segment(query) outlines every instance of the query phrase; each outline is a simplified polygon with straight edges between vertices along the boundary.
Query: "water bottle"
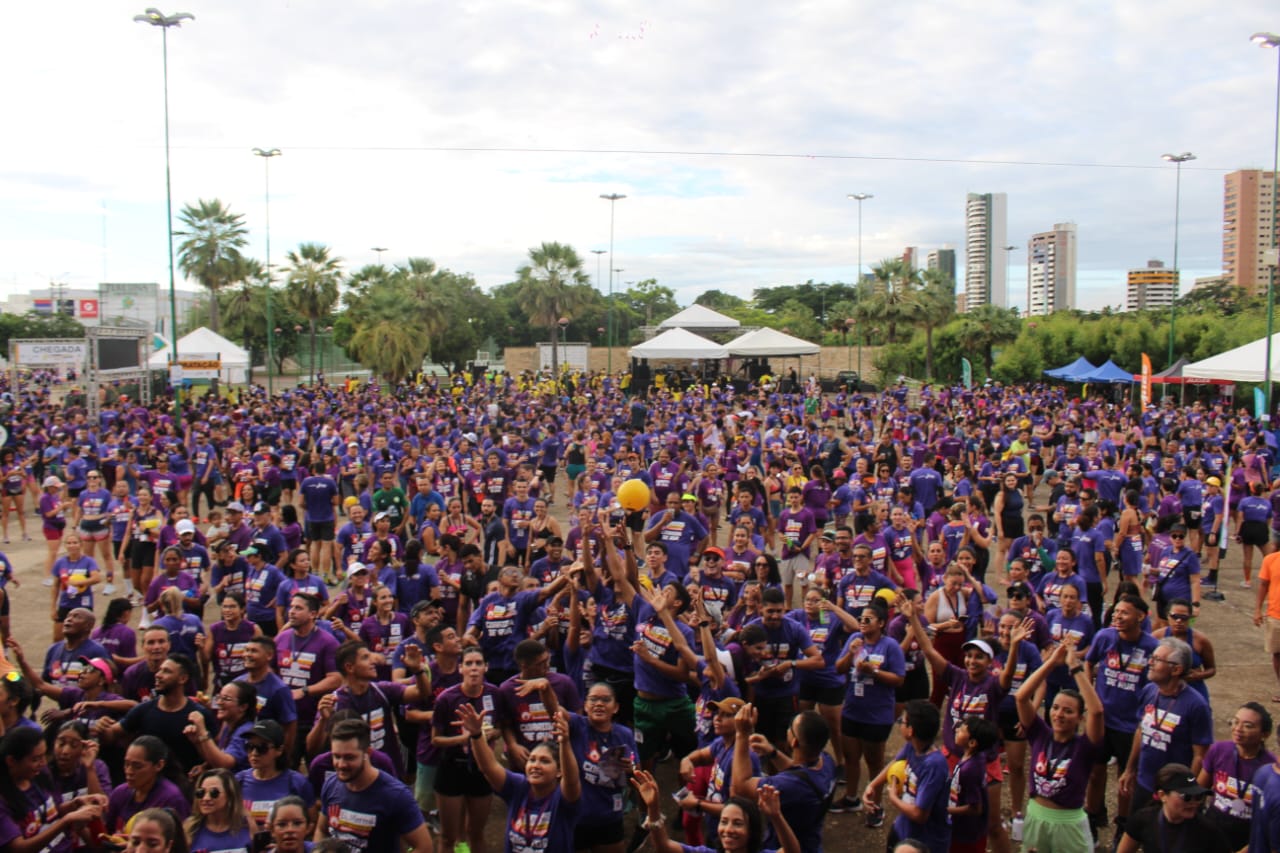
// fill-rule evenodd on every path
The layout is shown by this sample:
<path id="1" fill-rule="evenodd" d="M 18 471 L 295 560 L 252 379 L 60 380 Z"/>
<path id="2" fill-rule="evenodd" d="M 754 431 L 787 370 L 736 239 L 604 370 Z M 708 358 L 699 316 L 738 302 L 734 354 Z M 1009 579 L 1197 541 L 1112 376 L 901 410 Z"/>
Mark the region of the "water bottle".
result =
<path id="1" fill-rule="evenodd" d="M 1015 842 L 1021 842 L 1023 837 L 1024 817 L 1020 814 L 1014 814 L 1010 828 L 1010 837 Z"/>

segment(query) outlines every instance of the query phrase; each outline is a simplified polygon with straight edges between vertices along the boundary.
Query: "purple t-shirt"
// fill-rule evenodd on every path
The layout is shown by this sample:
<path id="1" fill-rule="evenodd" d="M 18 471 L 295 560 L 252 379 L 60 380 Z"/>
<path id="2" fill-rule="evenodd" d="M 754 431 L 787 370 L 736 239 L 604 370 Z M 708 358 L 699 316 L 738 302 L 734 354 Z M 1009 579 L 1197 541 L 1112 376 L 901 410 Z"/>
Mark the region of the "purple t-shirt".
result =
<path id="1" fill-rule="evenodd" d="M 1076 735 L 1064 744 L 1054 740 L 1052 730 L 1038 715 L 1027 732 L 1030 749 L 1031 784 L 1033 797 L 1044 797 L 1065 809 L 1078 809 L 1083 807 L 1087 785 L 1091 770 L 1101 755 L 1101 744 L 1093 744 L 1084 734 Z"/>
<path id="2" fill-rule="evenodd" d="M 260 780 L 255 777 L 252 769 L 245 769 L 236 774 L 246 812 L 261 826 L 265 826 L 269 811 L 274 803 L 285 796 L 294 795 L 301 797 L 309 808 L 315 801 L 315 793 L 308 779 L 296 770 L 286 770 L 272 778 L 267 780 Z"/>
<path id="3" fill-rule="evenodd" d="M 948 803 L 950 807 L 980 806 L 978 813 L 961 815 L 952 814 L 951 843 L 972 843 L 985 837 L 987 833 L 987 805 L 986 778 L 987 762 L 981 753 L 970 757 L 962 758 L 951 773 Z"/>
<path id="4" fill-rule="evenodd" d="M 1156 774 L 1159 768 L 1171 763 L 1191 765 L 1193 760 L 1193 745 L 1211 745 L 1213 732 L 1211 712 L 1207 702 L 1197 691 L 1184 686 L 1175 696 L 1162 695 L 1155 684 L 1148 684 L 1140 693 L 1139 706 L 1141 715 L 1138 731 L 1141 742 L 1138 758 L 1137 785 L 1149 791 L 1154 791 Z"/>
<path id="5" fill-rule="evenodd" d="M 331 751 L 326 751 L 317 756 L 310 764 L 308 768 L 307 778 L 313 790 L 323 790 L 324 786 L 330 779 L 335 777 L 336 773 Z M 370 763 L 378 769 L 394 775 L 394 767 L 390 758 L 380 750 L 370 749 L 369 754 Z"/>
<path id="6" fill-rule="evenodd" d="M 606 733 L 592 727 L 585 717 L 573 713 L 570 718 L 570 739 L 580 770 L 583 791 L 582 798 L 581 825 L 586 826 L 603 826 L 622 819 L 628 799 L 628 781 L 625 768 L 625 759 L 637 764 L 637 747 L 632 730 L 615 722 Z"/>
<path id="7" fill-rule="evenodd" d="M 315 628 L 304 638 L 297 636 L 291 627 L 281 632 L 276 639 L 276 660 L 278 673 L 291 690 L 309 687 L 319 682 L 336 669 L 337 640 L 328 632 Z M 314 718 L 319 697 L 314 695 L 308 695 L 296 703 L 299 719 L 308 720 Z"/>
<path id="8" fill-rule="evenodd" d="M 1224 816 L 1246 821 L 1251 819 L 1253 803 L 1258 802 L 1258 792 L 1251 783 L 1258 769 L 1276 762 L 1275 756 L 1264 748 L 1253 759 L 1241 758 L 1233 741 L 1219 741 L 1210 746 L 1203 761 L 1202 770 L 1209 775 L 1210 807 Z"/>
<path id="9" fill-rule="evenodd" d="M 1140 711 L 1139 694 L 1148 682 L 1148 662 L 1158 645 L 1158 641 L 1148 633 L 1143 632 L 1135 643 L 1123 640 L 1114 628 L 1106 628 L 1096 634 L 1089 648 L 1086 660 L 1093 665 L 1095 674 L 1094 685 L 1104 709 L 1105 727 L 1130 734 L 1135 730 Z"/>
<path id="10" fill-rule="evenodd" d="M 932 750 L 922 755 L 917 752 L 911 744 L 904 744 L 893 760 L 907 760 L 906 780 L 901 795 L 902 800 L 921 809 L 927 814 L 924 823 L 914 823 L 902 813 L 894 820 L 893 829 L 898 838 L 919 840 L 925 844 L 931 853 L 948 853 L 951 838 L 950 817 L 947 811 L 949 774 L 948 762 L 940 751 Z"/>
<path id="11" fill-rule="evenodd" d="M 131 658 L 136 656 L 136 631 L 126 624 L 118 623 L 107 627 L 95 629 L 91 638 L 108 651 L 108 659 L 114 657 Z"/>
<path id="12" fill-rule="evenodd" d="M 637 597 L 634 601 L 636 616 L 636 640 L 642 642 L 654 657 L 666 664 L 676 666 L 680 654 L 669 630 L 647 601 Z M 635 683 L 637 691 L 655 695 L 667 699 L 679 698 L 687 692 L 685 686 L 665 676 L 637 653 L 634 660 Z M 693 631 L 681 621 L 674 621 L 688 646 L 693 646 Z"/>
<path id="13" fill-rule="evenodd" d="M 516 695 L 522 683 L 517 675 L 504 681 L 497 689 L 497 719 L 502 727 L 514 730 L 517 742 L 528 749 L 540 742 L 550 740 L 554 732 L 554 721 L 537 691 L 525 696 Z M 559 673 L 551 672 L 546 676 L 561 708 L 572 713 L 581 713 L 582 704 L 576 687 L 571 679 Z"/>
<path id="14" fill-rule="evenodd" d="M 123 834 L 126 824 L 135 814 L 150 808 L 169 808 L 174 810 L 179 818 L 184 820 L 190 813 L 190 803 L 175 784 L 164 777 L 160 777 L 156 781 L 151 790 L 141 802 L 135 800 L 134 791 L 129 785 L 122 785 L 113 790 L 109 798 L 106 816 L 107 831 L 113 834 Z"/>
<path id="15" fill-rule="evenodd" d="M 778 628 L 770 628 L 761 621 L 755 620 L 765 631 L 768 637 L 765 659 L 749 667 L 752 671 L 775 665 L 786 660 L 800 660 L 805 656 L 803 651 L 814 644 L 807 629 L 792 621 L 784 618 Z M 779 698 L 798 694 L 799 682 L 794 668 L 787 668 L 780 675 L 774 675 L 755 682 L 754 694 L 757 699 Z"/>
<path id="16" fill-rule="evenodd" d="M 999 677 L 990 669 L 982 681 L 972 682 L 966 670 L 954 665 L 948 665 L 945 676 L 949 691 L 943 717 L 943 743 L 949 755 L 958 754 L 955 739 L 955 729 L 968 716 L 977 716 L 996 724 L 1000 705 L 1006 692 L 1000 688 Z M 989 760 L 995 758 L 995 748 L 989 754 Z"/>
<path id="17" fill-rule="evenodd" d="M 332 478 L 325 476 L 309 476 L 301 482 L 301 489 L 305 509 L 304 516 L 309 523 L 335 522 L 335 510 L 332 499 L 339 494 L 337 485 Z"/>
<path id="18" fill-rule="evenodd" d="M 558 783 L 548 796 L 535 800 L 526 777 L 507 770 L 504 783 L 498 794 L 508 805 L 505 835 L 504 853 L 542 853 L 546 851 L 569 850 L 574 849 L 574 834 L 582 809 L 582 799 L 572 802 L 565 799 Z"/>
<path id="19" fill-rule="evenodd" d="M 351 709 L 370 724 L 371 747 L 389 753 L 398 779 L 402 774 L 401 754 L 397 743 L 397 734 L 395 722 L 395 708 L 403 706 L 407 685 L 388 681 L 372 682 L 363 694 L 352 693 L 345 684 L 334 691 L 335 699 L 334 710 Z M 388 742 L 394 748 L 388 749 Z"/>
<path id="20" fill-rule="evenodd" d="M 24 814 L 13 814 L 9 804 L 0 798 L 0 847 L 9 849 L 12 842 L 18 839 L 34 837 L 44 830 L 58 818 L 54 795 L 33 782 L 28 789 L 22 792 L 27 808 Z M 72 849 L 72 839 L 64 832 L 55 836 L 42 850 L 51 853 L 66 853 Z"/>
<path id="21" fill-rule="evenodd" d="M 368 787 L 360 791 L 352 791 L 336 776 L 326 781 L 320 797 L 321 809 L 327 820 L 329 836 L 343 840 L 355 851 L 369 851 L 373 853 L 399 849 L 401 836 L 412 832 L 422 825 L 424 819 L 411 790 L 393 776 L 381 771 L 376 780 Z"/>

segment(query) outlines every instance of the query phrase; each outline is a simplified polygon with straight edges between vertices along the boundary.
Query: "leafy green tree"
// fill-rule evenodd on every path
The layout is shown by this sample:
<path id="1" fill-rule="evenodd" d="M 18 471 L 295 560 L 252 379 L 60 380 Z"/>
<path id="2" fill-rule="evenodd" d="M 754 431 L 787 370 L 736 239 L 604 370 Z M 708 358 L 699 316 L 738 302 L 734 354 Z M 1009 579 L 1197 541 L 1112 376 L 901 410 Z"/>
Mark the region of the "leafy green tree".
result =
<path id="1" fill-rule="evenodd" d="M 871 293 L 858 301 L 860 319 L 870 325 L 877 325 L 886 331 L 886 341 L 891 344 L 897 342 L 899 325 L 911 325 L 918 315 L 917 293 L 920 287 L 919 273 L 900 258 L 890 258 L 883 261 L 872 269 Z"/>
<path id="2" fill-rule="evenodd" d="M 185 230 L 174 232 L 187 238 L 179 245 L 179 266 L 185 276 L 194 280 L 211 294 L 209 324 L 213 332 L 220 332 L 219 295 L 225 287 L 235 282 L 244 271 L 241 249 L 248 243 L 243 214 L 235 214 L 219 200 L 199 200 L 195 205 L 186 205 L 178 216 Z"/>
<path id="3" fill-rule="evenodd" d="M 983 305 L 972 311 L 965 314 L 961 320 L 961 337 L 968 345 L 971 351 L 981 355 L 986 375 L 991 376 L 993 371 L 995 347 L 1016 340 L 1020 330 L 1021 321 L 1016 309 L 1002 308 L 992 305 Z"/>
<path id="4" fill-rule="evenodd" d="M 554 242 L 545 242 L 529 251 L 529 263 L 519 268 L 517 272 L 519 284 L 519 299 L 530 323 L 549 330 L 552 350 L 552 369 L 555 376 L 559 374 L 558 350 L 559 320 L 573 314 L 584 299 L 583 289 L 589 288 L 590 282 L 580 257 L 572 247 Z"/>
<path id="5" fill-rule="evenodd" d="M 642 318 L 644 325 L 654 326 L 655 321 L 660 322 L 680 310 L 675 298 L 674 291 L 668 287 L 658 285 L 657 280 L 651 278 L 639 282 L 625 291 L 623 297 Z"/>
<path id="6" fill-rule="evenodd" d="M 9 342 L 13 339 L 44 338 L 81 338 L 85 336 L 84 326 L 72 317 L 62 314 L 45 315 L 30 311 L 23 314 L 0 313 L 0 351 L 7 355 Z"/>
<path id="7" fill-rule="evenodd" d="M 757 288 L 754 292 L 752 301 L 755 306 L 769 313 L 778 313 L 787 302 L 794 300 L 801 302 L 823 327 L 827 326 L 830 318 L 835 316 L 830 309 L 837 303 L 856 299 L 854 285 L 839 283 L 816 283 L 810 280 L 802 284 Z"/>
<path id="8" fill-rule="evenodd" d="M 345 326 L 336 332 L 349 354 L 376 374 L 394 383 L 412 375 L 419 370 L 430 349 L 430 338 L 421 314 L 405 312 L 405 284 L 392 277 L 373 282 L 352 300 L 346 315 L 351 327 L 349 335 Z"/>
<path id="9" fill-rule="evenodd" d="M 946 325 L 954 315 L 956 303 L 955 282 L 939 270 L 931 269 L 921 273 L 921 285 L 914 298 L 918 311 L 917 316 L 918 322 L 925 332 L 925 379 L 930 382 L 934 376 L 934 367 L 933 336 L 935 329 Z"/>
<path id="10" fill-rule="evenodd" d="M 723 313 L 729 310 L 744 307 L 747 301 L 735 295 L 726 293 L 717 289 L 712 289 L 702 293 L 694 300 L 695 304 L 701 305 Z"/>
<path id="11" fill-rule="evenodd" d="M 292 310 L 304 318 L 309 328 L 310 370 L 313 382 L 316 368 L 315 341 L 319 323 L 331 314 L 338 302 L 341 276 L 341 259 L 331 256 L 328 246 L 316 243 L 301 243 L 296 251 L 287 253 L 286 284 L 284 303 Z"/>

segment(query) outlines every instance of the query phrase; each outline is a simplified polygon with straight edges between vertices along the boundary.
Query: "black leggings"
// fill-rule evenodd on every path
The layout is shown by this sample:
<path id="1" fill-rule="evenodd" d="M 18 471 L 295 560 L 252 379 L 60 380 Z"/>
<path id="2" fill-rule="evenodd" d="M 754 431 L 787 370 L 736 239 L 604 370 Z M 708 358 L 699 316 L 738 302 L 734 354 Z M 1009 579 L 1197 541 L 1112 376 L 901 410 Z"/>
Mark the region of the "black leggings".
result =
<path id="1" fill-rule="evenodd" d="M 197 481 L 192 483 L 191 492 L 191 512 L 193 519 L 197 519 L 201 517 L 199 513 L 199 503 L 202 495 L 205 499 L 209 509 L 215 508 L 215 485 L 211 480 L 202 483 Z"/>

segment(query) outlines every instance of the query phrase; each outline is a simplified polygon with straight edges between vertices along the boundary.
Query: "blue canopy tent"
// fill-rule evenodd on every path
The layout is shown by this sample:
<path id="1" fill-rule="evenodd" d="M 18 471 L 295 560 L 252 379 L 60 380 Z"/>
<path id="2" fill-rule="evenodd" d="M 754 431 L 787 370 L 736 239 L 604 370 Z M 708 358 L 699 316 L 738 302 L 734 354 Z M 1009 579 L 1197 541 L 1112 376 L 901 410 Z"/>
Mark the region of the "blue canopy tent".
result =
<path id="1" fill-rule="evenodd" d="M 1077 360 L 1068 365 L 1056 369 L 1044 371 L 1045 375 L 1055 379 L 1071 382 L 1079 382 L 1084 381 L 1082 377 L 1098 369 L 1084 357 L 1079 357 Z"/>
<path id="2" fill-rule="evenodd" d="M 1135 380 L 1132 373 L 1124 370 L 1113 363 L 1109 358 L 1106 363 L 1077 380 L 1086 383 L 1133 384 Z"/>

